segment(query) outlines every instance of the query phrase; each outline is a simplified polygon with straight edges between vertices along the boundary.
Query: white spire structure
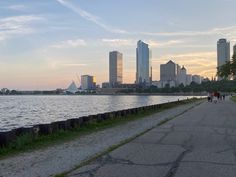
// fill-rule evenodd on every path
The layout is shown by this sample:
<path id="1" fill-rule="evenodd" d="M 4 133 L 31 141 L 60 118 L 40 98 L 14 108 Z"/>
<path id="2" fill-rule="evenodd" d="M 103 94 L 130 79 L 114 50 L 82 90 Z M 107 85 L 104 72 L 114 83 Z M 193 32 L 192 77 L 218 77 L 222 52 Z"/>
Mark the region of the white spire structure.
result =
<path id="1" fill-rule="evenodd" d="M 66 92 L 71 93 L 69 94 L 74 94 L 79 91 L 74 81 L 72 81 L 72 82 L 68 88 L 67 88 Z"/>

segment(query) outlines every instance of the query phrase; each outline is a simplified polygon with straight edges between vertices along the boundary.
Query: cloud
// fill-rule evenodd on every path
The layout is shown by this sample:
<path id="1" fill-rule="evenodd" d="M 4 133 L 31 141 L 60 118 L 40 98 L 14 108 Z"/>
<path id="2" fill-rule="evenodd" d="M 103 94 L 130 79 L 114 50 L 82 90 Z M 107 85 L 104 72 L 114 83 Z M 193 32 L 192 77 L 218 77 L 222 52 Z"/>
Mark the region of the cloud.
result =
<path id="1" fill-rule="evenodd" d="M 61 65 L 68 66 L 72 66 L 70 67 L 79 66 L 87 66 L 87 64 L 75 63 L 65 63 Z"/>
<path id="2" fill-rule="evenodd" d="M 116 39 L 118 38 L 114 39 L 104 39 L 106 38 L 102 39 L 102 42 L 109 45 L 110 46 L 114 47 L 125 46 L 134 46 L 136 45 L 136 41 L 132 39 Z"/>
<path id="3" fill-rule="evenodd" d="M 160 41 L 160 42 L 152 40 L 148 40 L 147 43 L 151 46 L 149 47 L 156 48 L 163 48 L 168 47 L 179 44 L 184 43 L 183 41 L 179 40 L 174 40 L 164 41 Z"/>
<path id="4" fill-rule="evenodd" d="M 94 15 L 80 8 L 79 6 L 75 6 L 67 1 L 63 0 L 55 0 L 58 2 L 62 5 L 66 7 L 82 17 L 83 18 L 94 23 L 95 24 L 109 32 L 113 33 L 124 34 L 128 32 L 126 31 L 121 29 L 115 28 L 106 24 L 102 22 L 100 17 Z"/>
<path id="5" fill-rule="evenodd" d="M 236 37 L 236 26 L 223 27 L 219 28 L 215 28 L 207 30 L 199 31 L 187 31 L 167 32 L 141 32 L 135 31 L 137 32 L 132 32 L 121 29 L 115 28 L 111 26 L 104 23 L 101 18 L 90 13 L 82 9 L 78 6 L 74 6 L 74 5 L 65 0 L 55 0 L 58 2 L 62 5 L 68 8 L 79 15 L 83 18 L 94 23 L 107 31 L 113 33 L 121 34 L 136 35 L 152 36 L 163 37 L 190 37 L 207 36 L 211 36 L 218 35 L 226 37 L 231 39 L 231 38 L 235 39 Z M 176 41 L 168 41 L 171 43 L 157 44 L 152 46 L 157 47 L 161 48 L 165 46 L 177 44 Z M 122 41 L 119 42 L 122 44 Z M 113 44 L 115 43 L 114 41 Z"/>
<path id="6" fill-rule="evenodd" d="M 191 37 L 202 36 L 217 35 L 230 36 L 230 37 L 234 36 L 235 38 L 236 34 L 236 26 L 228 26 L 230 27 L 214 28 L 209 30 L 201 31 L 189 31 L 171 32 L 140 32 L 139 34 L 150 36 L 174 37 Z"/>
<path id="7" fill-rule="evenodd" d="M 29 34 L 34 32 L 34 29 L 28 25 L 32 22 L 36 21 L 43 20 L 43 18 L 38 16 L 31 15 L 27 15 L 25 16 L 16 16 L 4 18 L 0 19 L 0 41 L 11 37 L 15 35 Z"/>
<path id="8" fill-rule="evenodd" d="M 6 7 L 8 9 L 18 11 L 23 11 L 27 8 L 26 7 L 25 5 L 13 5 Z"/>
<path id="9" fill-rule="evenodd" d="M 88 44 L 84 41 L 86 40 L 80 39 L 75 39 L 73 40 L 68 40 L 60 42 L 56 44 L 51 45 L 50 47 L 59 49 L 68 48 L 76 48 L 81 46 L 85 46 Z"/>
<path id="10" fill-rule="evenodd" d="M 214 57 L 216 56 L 216 52 L 214 51 L 211 51 L 207 52 L 198 52 L 192 53 L 176 54 L 169 54 L 162 57 L 169 58 L 173 57 L 176 58 L 189 58 L 193 57 L 202 58 L 206 57 L 206 58 L 210 57 Z"/>
<path id="11" fill-rule="evenodd" d="M 52 60 L 51 60 L 49 64 L 50 68 L 55 69 L 63 68 L 67 67 L 65 68 L 70 67 L 83 67 L 87 66 L 87 64 L 81 63 L 70 63 L 60 62 Z"/>
<path id="12" fill-rule="evenodd" d="M 110 46 L 114 47 L 127 46 L 131 46 L 135 47 L 137 42 L 137 40 L 133 39 L 124 39 L 120 38 L 122 39 L 116 38 L 113 39 L 109 38 L 111 39 L 104 38 L 103 40 L 102 38 L 102 42 L 109 45 Z M 151 48 L 163 48 L 184 43 L 184 41 L 178 40 L 161 41 L 149 40 L 145 40 L 146 43 L 149 44 Z"/>

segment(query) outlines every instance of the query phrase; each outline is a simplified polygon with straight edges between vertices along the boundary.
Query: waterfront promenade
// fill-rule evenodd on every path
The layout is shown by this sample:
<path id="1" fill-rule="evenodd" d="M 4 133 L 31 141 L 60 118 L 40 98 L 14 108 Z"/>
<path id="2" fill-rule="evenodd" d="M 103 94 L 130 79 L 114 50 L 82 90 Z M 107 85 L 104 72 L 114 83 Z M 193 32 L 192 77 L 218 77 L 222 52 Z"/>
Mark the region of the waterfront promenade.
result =
<path id="1" fill-rule="evenodd" d="M 236 104 L 228 100 L 216 104 L 206 102 L 190 110 L 170 121 L 158 127 L 154 128 L 150 131 L 128 143 L 106 154 L 83 167 L 72 172 L 67 176 L 74 177 L 155 177 L 236 177 L 236 160 L 235 156 L 236 152 Z"/>
<path id="2" fill-rule="evenodd" d="M 161 112 L 138 120 L 114 127 L 109 128 L 102 131 L 96 132 L 89 135 L 83 136 L 75 140 L 67 142 L 43 149 L 25 153 L 10 158 L 4 159 L 0 159 L 0 177 L 4 176 L 5 177 L 19 176 L 30 177 L 41 177 L 52 176 L 59 173 L 70 170 L 81 163 L 81 162 L 94 156 L 95 154 L 100 153 L 106 150 L 111 146 L 116 145 L 125 140 L 136 135 L 145 131 L 155 126 L 162 121 L 168 118 L 181 114 L 195 106 L 196 102 L 195 104 L 189 104 L 180 106 L 170 109 Z"/>
<path id="3" fill-rule="evenodd" d="M 0 160 L 0 176 L 13 176 L 36 177 L 52 176 L 59 173 L 72 170 L 67 176 L 86 177 L 92 176 L 99 177 L 170 177 L 174 176 L 181 177 L 223 177 L 236 177 L 236 171 L 235 161 L 236 147 L 236 104 L 228 100 L 216 104 L 205 102 L 199 104 L 199 102 L 191 104 L 179 106 L 150 116 L 146 118 L 138 120 L 114 127 L 82 137 L 76 140 L 40 150 L 25 153 L 5 159 Z M 82 162 L 104 151 L 110 147 L 145 131 L 151 128 L 151 130 L 110 152 L 105 153 L 104 155 L 80 168 L 71 170 Z M 169 118 L 175 118 L 170 121 L 157 126 L 160 123 Z"/>

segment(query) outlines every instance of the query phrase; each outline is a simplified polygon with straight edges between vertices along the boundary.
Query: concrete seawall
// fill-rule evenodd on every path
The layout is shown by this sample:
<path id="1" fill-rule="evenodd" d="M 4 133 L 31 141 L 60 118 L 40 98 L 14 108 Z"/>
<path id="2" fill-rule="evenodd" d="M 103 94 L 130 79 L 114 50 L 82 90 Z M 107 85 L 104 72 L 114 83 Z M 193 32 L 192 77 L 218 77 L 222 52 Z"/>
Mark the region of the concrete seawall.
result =
<path id="1" fill-rule="evenodd" d="M 19 137 L 23 135 L 28 134 L 36 138 L 41 135 L 47 135 L 58 132 L 58 131 L 63 130 L 70 130 L 74 128 L 77 128 L 82 127 L 89 124 L 93 122 L 99 122 L 110 119 L 122 118 L 129 115 L 134 115 L 144 111 L 152 111 L 160 109 L 160 108 L 174 104 L 181 104 L 185 102 L 187 100 L 178 100 L 178 101 L 160 104 L 151 105 L 147 106 L 122 110 L 112 112 L 108 112 L 100 114 L 94 115 L 85 116 L 61 121 L 54 122 L 47 124 L 41 124 L 35 125 L 31 127 L 22 127 L 3 132 L 0 132 L 0 147 L 4 147 L 8 145 Z"/>

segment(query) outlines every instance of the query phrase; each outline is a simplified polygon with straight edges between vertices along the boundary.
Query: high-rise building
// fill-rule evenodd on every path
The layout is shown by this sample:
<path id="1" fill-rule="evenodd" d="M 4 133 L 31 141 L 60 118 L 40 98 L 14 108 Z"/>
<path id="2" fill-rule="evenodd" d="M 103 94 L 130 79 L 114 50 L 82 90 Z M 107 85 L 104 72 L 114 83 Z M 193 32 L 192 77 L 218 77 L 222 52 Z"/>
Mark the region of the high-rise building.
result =
<path id="1" fill-rule="evenodd" d="M 184 86 L 188 85 L 186 83 L 187 76 L 187 72 L 184 66 L 180 69 L 178 76 L 178 81 L 179 83 L 177 84 L 183 84 Z"/>
<path id="2" fill-rule="evenodd" d="M 228 61 L 230 61 L 230 42 L 225 39 L 219 39 L 217 43 L 217 67 L 219 67 L 223 65 Z M 221 78 L 218 78 L 218 80 L 221 80 Z"/>
<path id="3" fill-rule="evenodd" d="M 95 78 L 94 76 L 86 75 L 82 75 L 81 78 L 81 89 L 84 90 L 94 90 L 96 87 L 96 83 Z"/>
<path id="4" fill-rule="evenodd" d="M 136 84 L 147 85 L 151 84 L 150 78 L 151 74 L 150 73 L 151 69 L 150 52 L 148 44 L 147 44 L 142 41 L 140 39 L 137 43 L 136 54 Z"/>
<path id="5" fill-rule="evenodd" d="M 233 54 L 236 55 L 236 43 L 233 47 Z"/>
<path id="6" fill-rule="evenodd" d="M 111 87 L 115 87 L 117 85 L 122 84 L 123 80 L 123 57 L 122 53 L 121 53 L 117 51 L 113 51 L 109 53 L 109 82 Z"/>
<path id="7" fill-rule="evenodd" d="M 176 81 L 177 74 L 178 70 L 179 69 L 177 64 L 176 64 L 171 60 L 169 61 L 165 64 L 161 64 L 160 67 L 160 80 L 163 81 Z"/>

